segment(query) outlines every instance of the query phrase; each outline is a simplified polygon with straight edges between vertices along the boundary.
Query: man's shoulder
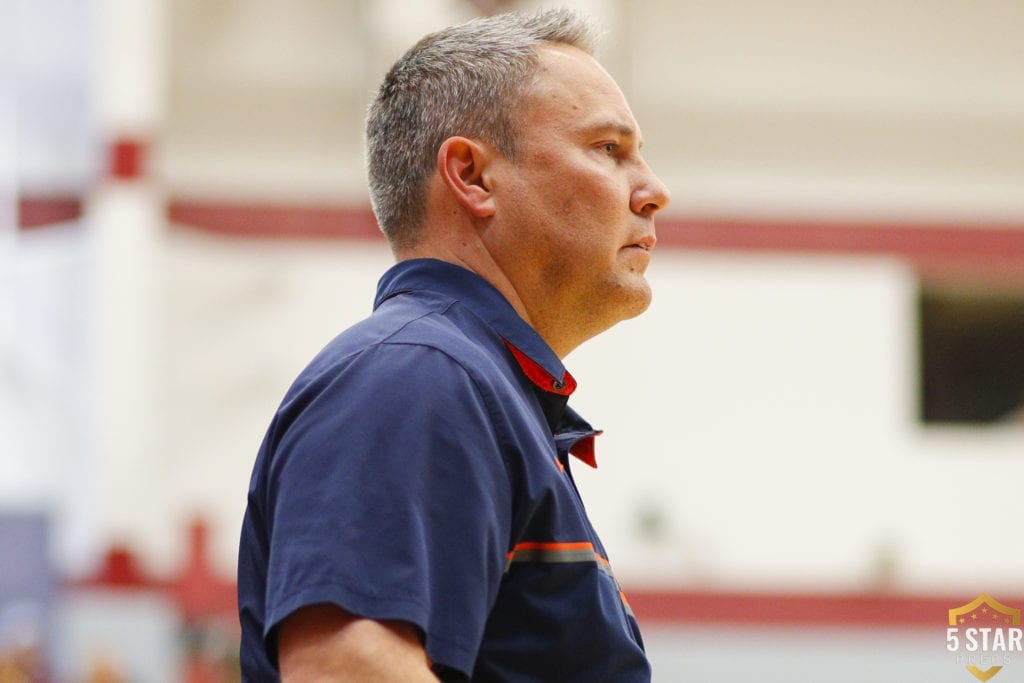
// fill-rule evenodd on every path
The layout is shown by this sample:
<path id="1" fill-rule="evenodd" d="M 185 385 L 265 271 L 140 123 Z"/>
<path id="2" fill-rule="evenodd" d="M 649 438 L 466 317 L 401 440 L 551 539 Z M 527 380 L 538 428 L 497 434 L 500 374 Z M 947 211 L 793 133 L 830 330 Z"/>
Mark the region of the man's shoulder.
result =
<path id="1" fill-rule="evenodd" d="M 403 375 L 422 378 L 438 374 L 438 381 L 448 372 L 467 373 L 477 380 L 507 376 L 509 366 L 501 337 L 484 322 L 460 305 L 458 301 L 439 299 L 417 294 L 404 296 L 386 302 L 370 316 L 346 329 L 331 341 L 313 360 L 300 376 L 297 385 L 307 384 L 322 375 L 334 376 L 344 372 L 360 372 L 379 373 L 381 377 L 401 381 Z"/>

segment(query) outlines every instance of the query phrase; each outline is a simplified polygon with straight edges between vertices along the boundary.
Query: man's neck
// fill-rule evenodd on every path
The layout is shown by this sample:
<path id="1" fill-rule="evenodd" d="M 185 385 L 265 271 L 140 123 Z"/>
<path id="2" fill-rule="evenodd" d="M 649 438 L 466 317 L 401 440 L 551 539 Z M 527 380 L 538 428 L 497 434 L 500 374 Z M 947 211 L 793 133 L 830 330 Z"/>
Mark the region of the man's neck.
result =
<path id="1" fill-rule="evenodd" d="M 396 254 L 396 261 L 400 262 L 417 258 L 431 258 L 454 264 L 476 273 L 499 291 L 524 321 L 534 327 L 529 311 L 516 289 L 498 265 L 482 247 L 475 249 L 466 244 L 457 249 L 446 248 L 446 245 L 428 244 L 421 244 L 414 247 L 402 250 Z"/>

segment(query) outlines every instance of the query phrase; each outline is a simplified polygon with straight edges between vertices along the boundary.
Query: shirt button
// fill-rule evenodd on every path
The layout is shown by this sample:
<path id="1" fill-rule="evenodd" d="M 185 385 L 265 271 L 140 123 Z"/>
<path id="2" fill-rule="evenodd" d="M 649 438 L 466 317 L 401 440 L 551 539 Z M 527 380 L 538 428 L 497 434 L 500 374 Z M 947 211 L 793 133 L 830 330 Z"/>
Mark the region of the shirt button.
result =
<path id="1" fill-rule="evenodd" d="M 556 391 L 560 391 L 565 388 L 565 384 L 558 380 L 552 380 L 551 387 Z"/>

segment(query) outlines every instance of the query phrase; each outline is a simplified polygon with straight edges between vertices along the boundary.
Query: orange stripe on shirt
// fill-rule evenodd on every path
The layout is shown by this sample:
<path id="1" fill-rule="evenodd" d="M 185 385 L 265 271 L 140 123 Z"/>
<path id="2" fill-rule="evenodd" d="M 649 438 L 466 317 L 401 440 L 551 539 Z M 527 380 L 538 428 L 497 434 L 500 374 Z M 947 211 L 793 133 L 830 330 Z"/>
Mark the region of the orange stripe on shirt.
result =
<path id="1" fill-rule="evenodd" d="M 517 553 L 522 551 L 561 552 L 570 552 L 589 551 L 597 562 L 605 567 L 610 567 L 610 561 L 598 553 L 591 542 L 524 542 L 516 545 L 507 555 L 507 560 L 511 561 Z"/>
<path id="2" fill-rule="evenodd" d="M 594 550 L 593 544 L 589 542 L 523 542 L 518 544 L 514 547 L 512 552 L 523 550 Z"/>

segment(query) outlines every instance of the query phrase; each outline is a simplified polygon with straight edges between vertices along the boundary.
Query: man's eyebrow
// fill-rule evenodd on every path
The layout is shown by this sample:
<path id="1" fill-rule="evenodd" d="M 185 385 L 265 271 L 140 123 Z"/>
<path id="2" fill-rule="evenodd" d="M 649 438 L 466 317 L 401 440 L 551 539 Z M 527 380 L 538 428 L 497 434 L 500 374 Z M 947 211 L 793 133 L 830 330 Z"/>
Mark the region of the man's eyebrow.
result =
<path id="1" fill-rule="evenodd" d="M 613 132 L 623 137 L 639 139 L 637 145 L 638 149 L 643 147 L 643 139 L 639 137 L 638 130 L 631 125 L 615 121 L 601 121 L 586 125 L 586 129 L 594 133 Z"/>

